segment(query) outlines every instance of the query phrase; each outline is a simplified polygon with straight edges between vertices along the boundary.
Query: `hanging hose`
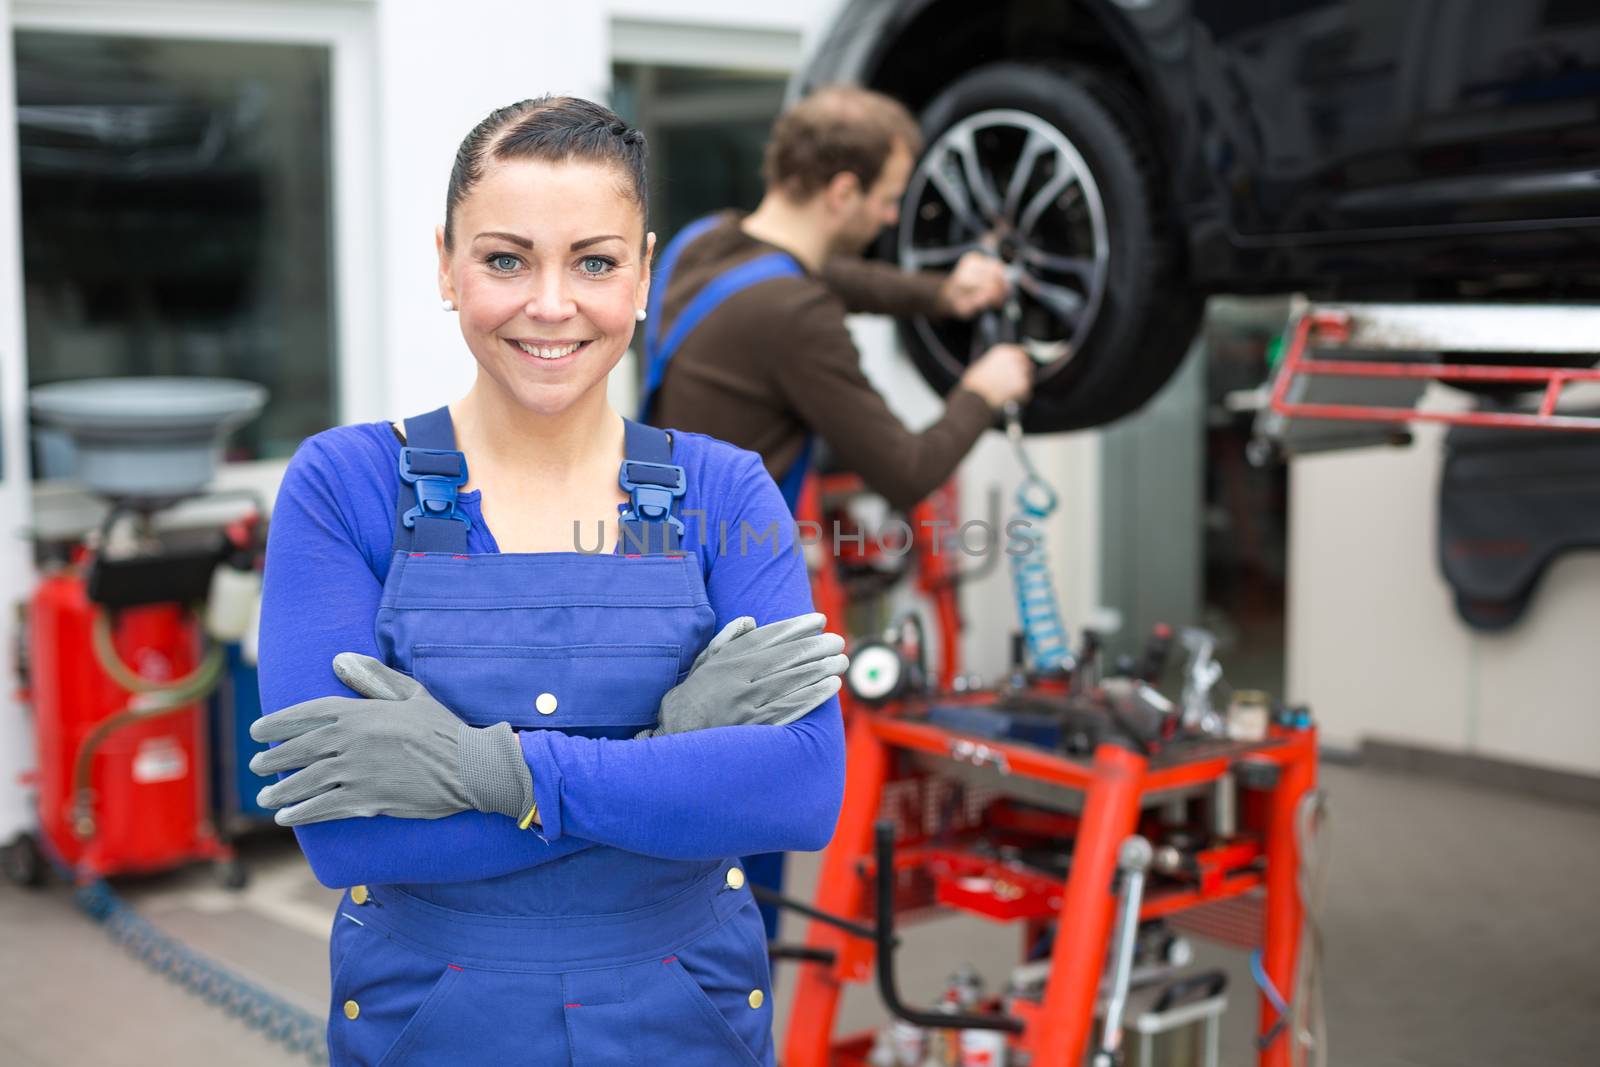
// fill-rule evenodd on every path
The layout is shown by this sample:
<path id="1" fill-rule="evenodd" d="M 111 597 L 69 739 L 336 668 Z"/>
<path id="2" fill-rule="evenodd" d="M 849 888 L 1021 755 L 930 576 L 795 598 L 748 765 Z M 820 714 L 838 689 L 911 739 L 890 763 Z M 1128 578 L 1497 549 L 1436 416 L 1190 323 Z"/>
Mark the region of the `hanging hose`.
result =
<path id="1" fill-rule="evenodd" d="M 83 839 L 93 837 L 96 827 L 93 808 L 93 792 L 90 784 L 94 757 L 102 743 L 118 730 L 145 721 L 181 711 L 210 694 L 221 678 L 225 655 L 220 645 L 212 644 L 196 670 L 175 682 L 155 681 L 143 678 L 123 663 L 115 648 L 110 615 L 103 607 L 96 607 L 91 630 L 92 646 L 98 664 L 117 684 L 135 695 L 128 708 L 99 722 L 80 745 L 75 759 L 72 785 L 74 834 Z"/>
<path id="2" fill-rule="evenodd" d="M 317 1064 L 326 1063 L 325 1021 L 258 986 L 210 958 L 191 949 L 140 916 L 121 899 L 103 879 L 77 889 L 76 903 L 87 916 L 103 926 L 111 937 L 149 969 L 224 1011 L 294 1054 Z"/>
<path id="3" fill-rule="evenodd" d="M 1025 474 L 1016 494 L 1017 517 L 1006 526 L 1009 539 L 1020 543 L 1016 551 L 1007 546 L 1021 630 L 1033 668 L 1041 673 L 1069 670 L 1074 666 L 1067 630 L 1061 616 L 1042 525 L 1055 511 L 1059 500 L 1051 486 L 1039 475 L 1022 443 L 1021 406 L 1015 400 L 1004 405 L 1005 430 Z M 979 316 L 974 334 L 975 345 L 984 349 L 998 343 L 1016 343 L 1019 334 L 1020 308 L 1013 293 L 999 312 L 989 311 Z"/>
<path id="4" fill-rule="evenodd" d="M 1061 616 L 1042 525 L 1055 511 L 1058 503 L 1057 494 L 1035 469 L 1022 443 L 1020 417 L 1015 404 L 1007 404 L 1006 413 L 1007 433 L 1026 473 L 1015 497 L 1018 516 L 1008 527 L 1009 537 L 1021 543 L 1018 551 L 1008 550 L 1020 624 L 1031 662 L 1036 670 L 1046 672 L 1070 669 L 1073 665 L 1068 633 Z"/>
<path id="5" fill-rule="evenodd" d="M 96 605 L 91 630 L 92 647 L 98 664 L 120 687 L 132 693 L 157 693 L 162 694 L 195 691 L 184 698 L 184 702 L 193 701 L 208 693 L 217 680 L 223 656 L 220 646 L 213 645 L 197 668 L 185 677 L 175 680 L 154 680 L 143 677 L 124 663 L 115 647 L 111 614 L 102 606 Z M 203 611 L 197 608 L 194 613 L 197 618 L 203 617 Z"/>

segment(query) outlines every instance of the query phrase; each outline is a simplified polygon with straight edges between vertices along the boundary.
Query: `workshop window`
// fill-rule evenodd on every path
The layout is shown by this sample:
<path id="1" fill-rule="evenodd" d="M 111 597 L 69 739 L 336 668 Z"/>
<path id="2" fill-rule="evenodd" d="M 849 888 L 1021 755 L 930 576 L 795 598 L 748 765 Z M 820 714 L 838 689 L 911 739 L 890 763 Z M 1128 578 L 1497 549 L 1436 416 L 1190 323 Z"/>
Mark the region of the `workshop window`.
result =
<path id="1" fill-rule="evenodd" d="M 614 69 L 614 107 L 622 118 L 645 132 L 650 148 L 652 226 L 663 244 L 694 219 L 725 208 L 753 209 L 762 197 L 761 161 L 772 123 L 783 107 L 785 74 L 684 67 L 619 64 Z"/>
<path id="2" fill-rule="evenodd" d="M 330 51 L 320 46 L 20 32 L 14 36 L 29 384 L 113 376 L 219 376 L 259 382 L 271 391 L 264 414 L 233 435 L 229 460 L 287 456 L 303 438 L 335 423 L 335 396 L 330 169 Z M 43 440 L 36 468 L 44 477 L 68 472 Z"/>

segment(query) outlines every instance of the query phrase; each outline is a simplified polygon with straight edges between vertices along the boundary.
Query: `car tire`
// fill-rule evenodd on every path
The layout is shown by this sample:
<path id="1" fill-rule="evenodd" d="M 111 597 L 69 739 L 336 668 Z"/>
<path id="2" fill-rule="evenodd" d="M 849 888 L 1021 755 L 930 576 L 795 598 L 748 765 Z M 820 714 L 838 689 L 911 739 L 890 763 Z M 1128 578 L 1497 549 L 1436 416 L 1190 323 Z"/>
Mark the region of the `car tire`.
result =
<path id="1" fill-rule="evenodd" d="M 978 68 L 952 84 L 931 101 L 920 117 L 927 147 L 913 172 L 892 252 L 906 269 L 948 269 L 961 249 L 978 246 L 980 232 L 987 234 L 987 246 L 1027 275 L 1019 287 L 1020 337 L 1040 363 L 1035 391 L 1023 414 L 1024 428 L 1038 433 L 1100 426 L 1135 411 L 1175 373 L 1197 328 L 1203 301 L 1185 282 L 1180 248 L 1137 97 L 1116 81 L 1091 70 L 1005 62 Z M 913 317 L 901 323 L 903 341 L 917 370 L 941 393 L 951 389 L 982 344 L 975 324 Z"/>

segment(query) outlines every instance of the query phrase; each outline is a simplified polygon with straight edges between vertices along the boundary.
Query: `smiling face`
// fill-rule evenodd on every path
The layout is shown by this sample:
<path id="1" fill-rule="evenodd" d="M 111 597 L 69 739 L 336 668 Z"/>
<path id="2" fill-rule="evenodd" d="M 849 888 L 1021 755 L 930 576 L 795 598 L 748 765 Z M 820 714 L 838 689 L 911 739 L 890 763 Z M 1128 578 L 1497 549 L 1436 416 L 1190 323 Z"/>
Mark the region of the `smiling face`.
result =
<path id="1" fill-rule="evenodd" d="M 555 162 L 515 160 L 494 162 L 454 212 L 454 248 L 444 249 L 442 227 L 437 236 L 440 292 L 459 309 L 461 331 L 484 376 L 523 408 L 546 416 L 564 413 L 585 397 L 604 397 L 606 377 L 625 352 L 636 324 L 635 312 L 647 302 L 652 234 L 646 243 L 640 207 L 627 193 L 624 176 L 613 166 L 578 160 Z"/>

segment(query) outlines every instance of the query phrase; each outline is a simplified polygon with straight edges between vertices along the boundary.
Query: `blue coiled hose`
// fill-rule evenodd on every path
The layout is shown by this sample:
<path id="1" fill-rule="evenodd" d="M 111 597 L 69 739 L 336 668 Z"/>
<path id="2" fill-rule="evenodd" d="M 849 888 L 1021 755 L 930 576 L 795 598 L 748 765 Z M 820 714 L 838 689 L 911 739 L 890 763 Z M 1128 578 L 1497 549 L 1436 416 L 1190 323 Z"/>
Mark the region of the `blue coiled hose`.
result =
<path id="1" fill-rule="evenodd" d="M 1042 525 L 1055 511 L 1059 500 L 1054 490 L 1039 476 L 1023 446 L 1019 411 L 1015 404 L 1005 406 L 1006 430 L 1026 474 L 1016 493 L 1017 519 L 1007 529 L 1011 540 L 1020 544 L 1007 546 L 1020 625 L 1033 669 L 1042 672 L 1069 670 L 1074 666 L 1067 630 L 1060 611 Z"/>
<path id="2" fill-rule="evenodd" d="M 140 916 L 102 879 L 79 888 L 75 900 L 82 911 L 107 929 L 108 935 L 148 968 L 224 1011 L 293 1053 L 319 1065 L 328 1062 L 325 1038 L 326 1022 L 241 977 L 219 963 L 195 951 Z"/>

